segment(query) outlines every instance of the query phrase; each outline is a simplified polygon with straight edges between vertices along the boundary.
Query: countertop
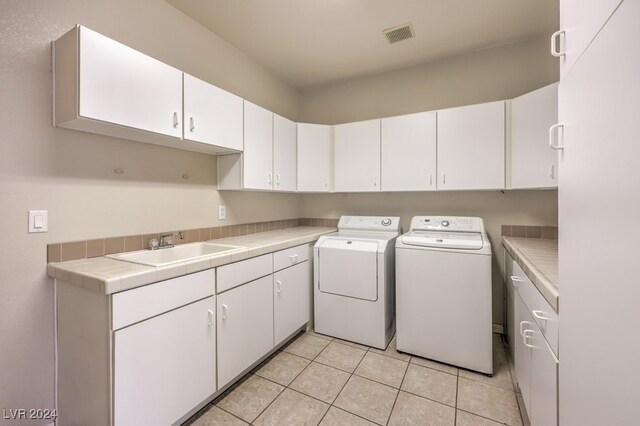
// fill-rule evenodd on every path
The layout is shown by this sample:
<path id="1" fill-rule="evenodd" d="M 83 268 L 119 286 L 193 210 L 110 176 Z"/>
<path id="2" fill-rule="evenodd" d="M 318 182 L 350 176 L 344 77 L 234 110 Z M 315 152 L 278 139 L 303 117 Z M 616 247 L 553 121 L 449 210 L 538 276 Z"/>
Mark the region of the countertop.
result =
<path id="1" fill-rule="evenodd" d="M 213 255 L 195 260 L 176 263 L 162 267 L 158 267 L 136 264 L 105 257 L 100 257 L 62 262 L 52 262 L 47 265 L 47 275 L 52 278 L 107 295 L 160 281 L 219 266 L 291 247 L 316 241 L 321 235 L 337 231 L 334 227 L 316 227 L 302 226 L 221 239 L 212 240 L 213 243 L 226 244 L 240 246 L 244 248 L 229 254 Z"/>
<path id="2" fill-rule="evenodd" d="M 511 255 L 517 263 L 556 312 L 559 310 L 559 291 L 558 268 L 558 241 L 550 239 L 511 237 L 502 236 L 502 243 L 505 248 Z"/>

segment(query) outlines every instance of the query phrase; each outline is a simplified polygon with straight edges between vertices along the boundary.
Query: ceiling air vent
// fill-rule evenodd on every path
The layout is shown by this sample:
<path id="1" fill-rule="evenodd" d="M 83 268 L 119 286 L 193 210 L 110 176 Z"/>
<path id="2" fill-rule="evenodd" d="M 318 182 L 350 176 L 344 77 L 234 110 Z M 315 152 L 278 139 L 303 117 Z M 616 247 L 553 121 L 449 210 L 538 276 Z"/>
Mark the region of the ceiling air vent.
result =
<path id="1" fill-rule="evenodd" d="M 393 27 L 383 30 L 383 33 L 389 44 L 391 44 L 415 37 L 415 35 L 411 23 L 407 23 L 397 26 Z"/>

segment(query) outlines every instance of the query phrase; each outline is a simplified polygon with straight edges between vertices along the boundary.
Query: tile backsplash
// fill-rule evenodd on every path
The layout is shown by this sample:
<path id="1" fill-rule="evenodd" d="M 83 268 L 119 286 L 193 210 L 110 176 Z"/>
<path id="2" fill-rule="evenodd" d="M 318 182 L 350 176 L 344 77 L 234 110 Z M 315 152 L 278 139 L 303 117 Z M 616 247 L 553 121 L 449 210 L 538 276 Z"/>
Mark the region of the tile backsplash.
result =
<path id="1" fill-rule="evenodd" d="M 558 239 L 558 227 L 554 226 L 535 226 L 513 225 L 502 225 L 501 232 L 502 236 L 534 238 L 551 239 Z"/>
<path id="2" fill-rule="evenodd" d="M 147 247 L 150 239 L 158 239 L 159 235 L 183 233 L 184 238 L 180 239 L 177 235 L 174 235 L 174 244 L 180 244 L 212 240 L 221 238 L 239 236 L 293 227 L 306 226 L 337 227 L 338 219 L 312 218 L 289 219 L 222 226 L 218 227 L 190 229 L 179 231 L 167 231 L 151 234 L 142 234 L 68 242 L 49 244 L 47 248 L 47 262 L 57 262 L 104 256 L 110 254 L 140 250 Z"/>

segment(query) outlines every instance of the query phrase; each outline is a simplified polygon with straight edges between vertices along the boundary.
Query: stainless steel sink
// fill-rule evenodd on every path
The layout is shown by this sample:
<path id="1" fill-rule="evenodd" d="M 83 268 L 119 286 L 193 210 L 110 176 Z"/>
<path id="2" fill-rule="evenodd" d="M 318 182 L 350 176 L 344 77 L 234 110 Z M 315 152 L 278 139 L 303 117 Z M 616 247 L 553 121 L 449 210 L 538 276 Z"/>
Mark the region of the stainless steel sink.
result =
<path id="1" fill-rule="evenodd" d="M 227 254 L 244 249 L 244 247 L 229 245 L 210 243 L 193 243 L 175 246 L 171 248 L 152 250 L 146 250 L 109 255 L 107 257 L 123 261 L 150 266 L 163 266 L 175 263 L 199 259 L 216 255 L 220 255 Z"/>

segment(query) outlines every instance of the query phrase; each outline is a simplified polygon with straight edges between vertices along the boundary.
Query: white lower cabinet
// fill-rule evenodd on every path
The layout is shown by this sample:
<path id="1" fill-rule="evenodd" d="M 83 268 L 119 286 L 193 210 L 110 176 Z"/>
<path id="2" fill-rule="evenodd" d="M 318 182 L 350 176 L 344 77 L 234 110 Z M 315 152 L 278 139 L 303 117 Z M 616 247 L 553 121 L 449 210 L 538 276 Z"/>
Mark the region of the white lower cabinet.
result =
<path id="1" fill-rule="evenodd" d="M 217 300 L 218 366 L 218 389 L 223 387 L 273 348 L 274 344 L 273 337 L 273 276 L 269 275 L 219 294 Z"/>
<path id="2" fill-rule="evenodd" d="M 530 421 L 532 426 L 553 426 L 558 424 L 558 369 L 559 361 L 547 340 L 551 335 L 557 338 L 557 334 L 544 334 L 532 312 L 539 313 L 537 309 L 530 307 L 536 302 L 529 297 L 528 291 L 533 285 L 523 274 L 517 264 L 513 263 L 514 276 L 509 277 L 515 290 L 514 299 L 514 323 L 510 324 L 514 331 L 514 339 L 511 343 L 514 349 L 514 359 L 516 376 Z"/>
<path id="3" fill-rule="evenodd" d="M 114 348 L 114 421 L 115 425 L 171 424 L 177 421 L 196 406 L 216 392 L 216 375 L 215 362 L 216 356 L 215 295 L 205 299 L 149 319 L 114 332 L 113 344 Z"/>
<path id="4" fill-rule="evenodd" d="M 274 312 L 274 343 L 276 344 L 284 340 L 302 326 L 309 321 L 310 315 L 310 305 L 303 302 L 309 300 L 310 296 L 310 273 L 309 262 L 306 261 L 282 270 L 275 273 L 273 278 L 274 284 L 273 300 Z"/>

